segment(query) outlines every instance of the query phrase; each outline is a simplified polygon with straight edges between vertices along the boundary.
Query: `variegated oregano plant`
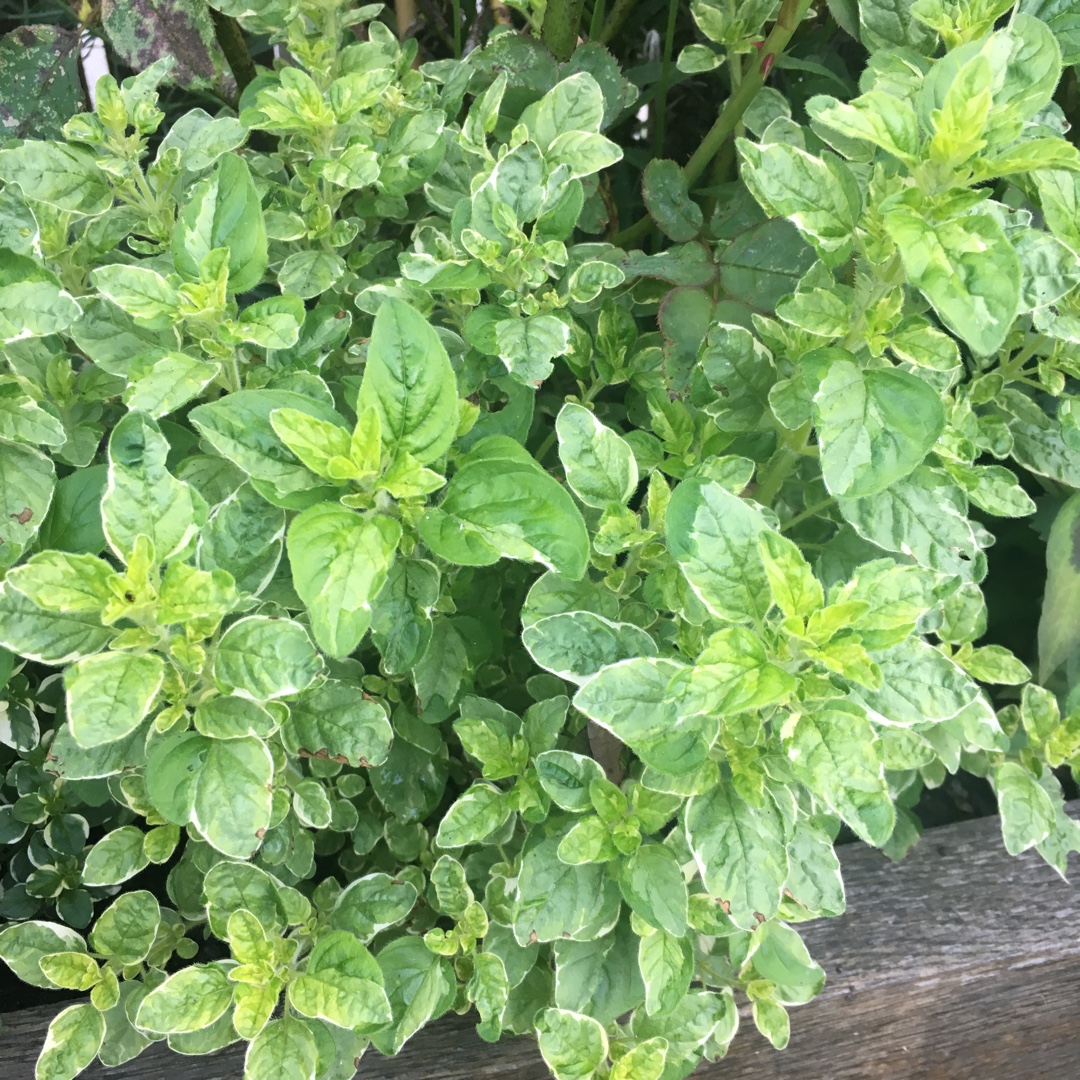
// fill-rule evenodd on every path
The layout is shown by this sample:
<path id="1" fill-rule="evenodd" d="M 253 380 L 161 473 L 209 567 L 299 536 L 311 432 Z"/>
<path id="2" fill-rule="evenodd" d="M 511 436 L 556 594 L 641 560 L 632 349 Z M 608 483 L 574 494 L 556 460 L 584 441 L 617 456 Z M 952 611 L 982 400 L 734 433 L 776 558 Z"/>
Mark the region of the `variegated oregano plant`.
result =
<path id="1" fill-rule="evenodd" d="M 368 1047 L 390 1055 L 435 1017 L 475 1009 L 481 1038 L 531 1033 L 558 1080 L 675 1080 L 728 1050 L 743 1004 L 775 1047 L 788 1042 L 789 1009 L 814 997 L 826 978 L 801 941 L 799 924 L 845 910 L 835 841 L 841 828 L 898 859 L 918 837 L 918 796 L 960 769 L 992 782 L 1009 852 L 1035 848 L 1063 874 L 1080 829 L 1064 812 L 1060 778 L 1080 762 L 1080 159 L 1055 92 L 1080 58 L 1079 24 L 1067 0 L 837 0 L 814 12 L 806 0 L 513 3 L 491 24 L 452 2 L 442 59 L 392 30 L 393 13 L 343 0 L 210 0 L 218 30 L 277 47 L 233 101 L 164 112 L 170 58 L 96 84 L 95 106 L 29 138 L 6 122 L 0 158 L 0 686 L 1 958 L 28 984 L 90 993 L 55 1017 L 38 1065 L 38 1080 L 70 1080 L 96 1058 L 115 1067 L 161 1039 L 191 1055 L 246 1041 L 246 1080 L 348 1080 Z M 1050 570 L 1035 659 L 985 642 L 987 551 L 999 522 L 1037 510 Z M 679 121 L 666 97 L 688 79 L 720 108 L 685 166 L 654 152 Z M 809 51 L 821 33 L 842 35 L 864 66 L 846 79 Z M 660 30 L 663 56 L 624 72 L 606 42 L 633 61 L 640 33 Z M 792 72 L 809 72 L 832 92 L 802 96 Z"/>

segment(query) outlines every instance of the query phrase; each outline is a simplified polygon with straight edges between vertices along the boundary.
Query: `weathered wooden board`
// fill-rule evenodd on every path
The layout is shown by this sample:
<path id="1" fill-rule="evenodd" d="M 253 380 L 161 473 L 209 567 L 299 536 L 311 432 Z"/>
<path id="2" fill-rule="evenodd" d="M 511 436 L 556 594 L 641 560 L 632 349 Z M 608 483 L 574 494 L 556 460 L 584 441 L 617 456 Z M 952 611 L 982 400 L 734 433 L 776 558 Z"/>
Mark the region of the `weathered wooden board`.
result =
<path id="1" fill-rule="evenodd" d="M 810 950 L 830 975 L 823 996 L 792 1013 L 793 1038 L 787 1051 L 777 1054 L 752 1030 L 742 1030 L 726 1060 L 703 1067 L 697 1075 L 715 1080 L 1027 1080 L 1080 1076 L 1080 891 L 1065 883 L 1033 853 L 1014 860 L 1002 850 L 996 817 L 930 830 L 909 858 L 897 865 L 859 844 L 840 849 L 850 908 L 844 917 L 804 927 Z M 546 1080 L 548 1074 L 531 1040 L 517 1039 L 490 1046 L 477 1039 L 468 1018 L 449 1017 L 414 1038 L 397 1059 L 365 1056 L 360 1075 L 369 1080 Z M 234 1047 L 211 1058 L 181 1059 L 159 1044 L 121 1069 L 91 1068 L 86 1080 L 240 1080 L 243 1059 Z M 5 1014 L 0 1039 L 0 1075 L 6 1080 L 32 1080 L 34 1062 L 54 1006 Z M 1069 808 L 1080 815 L 1080 802 Z"/>

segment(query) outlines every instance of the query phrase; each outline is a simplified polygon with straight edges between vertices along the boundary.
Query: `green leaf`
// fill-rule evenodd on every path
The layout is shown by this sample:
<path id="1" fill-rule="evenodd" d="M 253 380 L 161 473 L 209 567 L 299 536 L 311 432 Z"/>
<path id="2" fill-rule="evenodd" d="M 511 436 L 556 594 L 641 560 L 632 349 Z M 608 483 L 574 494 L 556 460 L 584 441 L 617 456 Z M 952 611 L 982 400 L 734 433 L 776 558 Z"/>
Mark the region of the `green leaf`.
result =
<path id="1" fill-rule="evenodd" d="M 0 569 L 5 569 L 15 563 L 32 542 L 48 512 L 56 483 L 54 463 L 34 448 L 0 439 L 0 537 L 3 541 L 0 551 Z"/>
<path id="2" fill-rule="evenodd" d="M 688 895 L 683 873 L 671 848 L 664 844 L 645 843 L 620 868 L 619 884 L 624 898 L 636 915 L 668 935 L 678 938 L 686 934 Z"/>
<path id="3" fill-rule="evenodd" d="M 298 694 L 309 688 L 322 671 L 322 662 L 303 627 L 292 620 L 270 618 L 263 616 L 249 616 L 231 625 L 218 643 L 213 660 L 213 676 L 218 689 L 225 693 L 235 693 L 259 702 Z"/>
<path id="4" fill-rule="evenodd" d="M 144 845 L 146 835 L 135 826 L 126 825 L 107 833 L 89 851 L 83 868 L 82 879 L 84 884 L 92 886 L 110 886 L 120 884 L 137 874 L 149 864 Z"/>
<path id="5" fill-rule="evenodd" d="M 209 1026 L 222 1016 L 233 1002 L 233 986 L 222 967 L 212 964 L 203 964 L 185 968 L 170 976 L 146 996 L 139 1005 L 135 1021 L 137 1026 L 147 1031 L 164 1034 L 198 1031 Z"/>
<path id="6" fill-rule="evenodd" d="M 881 91 L 872 90 L 846 103 L 821 94 L 807 101 L 807 113 L 817 122 L 851 139 L 865 140 L 885 150 L 909 165 L 914 164 L 919 152 L 920 137 L 916 112 L 908 102 Z"/>
<path id="7" fill-rule="evenodd" d="M 170 448 L 156 422 L 144 414 L 130 412 L 115 425 L 109 440 L 109 482 L 101 502 L 104 531 L 109 544 L 118 557 L 127 560 L 139 535 L 148 537 L 153 544 L 156 559 L 162 563 L 186 547 L 198 530 L 195 498 L 189 485 L 174 478 L 165 465 Z"/>
<path id="8" fill-rule="evenodd" d="M 616 623 L 587 611 L 573 611 L 540 618 L 522 630 L 522 643 L 539 666 L 562 678 L 580 684 L 604 667 L 622 660 L 652 656 L 658 652 L 655 643 L 647 632 L 629 623 Z"/>
<path id="9" fill-rule="evenodd" d="M 663 233 L 675 242 L 686 242 L 694 239 L 699 233 L 703 224 L 702 210 L 689 198 L 689 186 L 681 168 L 673 161 L 662 159 L 654 159 L 647 165 L 642 178 L 642 193 L 647 210 Z"/>
<path id="10" fill-rule="evenodd" d="M 717 483 L 695 479 L 683 481 L 673 492 L 666 514 L 666 530 L 669 547 L 694 591 L 712 613 L 726 620 L 760 622 L 772 603 L 768 580 L 757 549 L 757 536 L 768 527 L 764 519 L 751 503 L 731 493 Z"/>
<path id="11" fill-rule="evenodd" d="M 184 732 L 159 741 L 150 754 L 145 775 L 147 794 L 155 809 L 168 821 L 176 825 L 193 824 L 208 843 L 223 854 L 236 858 L 249 858 L 257 848 L 270 822 L 272 799 L 273 759 L 266 745 L 257 738 L 212 739 L 193 732 Z"/>
<path id="12" fill-rule="evenodd" d="M 61 287 L 60 281 L 50 272 L 32 259 L 5 249 L 3 255 L 4 265 L 0 272 L 0 343 L 9 343 L 34 337 L 41 337 L 67 329 L 82 313 L 81 307 L 71 295 Z M 9 384 L 12 390 L 18 390 L 17 384 Z"/>
<path id="13" fill-rule="evenodd" d="M 605 865 L 597 863 L 569 865 L 560 861 L 556 854 L 562 837 L 554 836 L 542 840 L 526 852 L 518 879 L 513 919 L 514 936 L 522 948 L 532 941 L 554 941 L 566 936 L 572 937 L 582 932 L 604 914 L 608 905 L 606 893 L 615 886 L 605 879 Z"/>
<path id="14" fill-rule="evenodd" d="M 373 1038 L 374 1045 L 383 1053 L 390 1054 L 398 1052 L 405 1041 L 425 1024 L 448 1010 L 454 1002 L 456 982 L 449 963 L 429 951 L 421 937 L 407 936 L 396 939 L 382 948 L 376 959 L 383 972 L 385 989 L 393 1011 L 393 1023 Z"/>
<path id="15" fill-rule="evenodd" d="M 346 683 L 331 679 L 290 703 L 290 715 L 282 729 L 282 742 L 291 753 L 343 762 L 360 767 L 378 766 L 386 760 L 393 735 L 392 729 L 382 706 L 364 696 L 359 689 Z"/>
<path id="16" fill-rule="evenodd" d="M 777 533 L 765 530 L 758 535 L 758 549 L 774 601 L 785 616 L 806 618 L 822 607 L 824 596 L 821 584 L 814 576 L 812 570 L 796 544 Z"/>
<path id="17" fill-rule="evenodd" d="M 316 419 L 341 426 L 345 422 L 331 406 L 290 390 L 262 390 L 235 391 L 211 403 L 198 406 L 188 415 L 196 429 L 218 453 L 234 463 L 255 480 L 265 482 L 281 499 L 308 490 L 316 499 L 324 482 L 299 462 L 281 441 L 271 426 L 270 415 L 276 409 L 296 409 Z M 337 497 L 334 488 L 322 488 L 327 497 Z"/>
<path id="18" fill-rule="evenodd" d="M 228 286 L 231 293 L 242 293 L 254 288 L 262 278 L 267 264 L 267 241 L 260 200 L 246 162 L 236 154 L 225 154 L 219 161 L 213 176 L 196 185 L 190 200 L 181 212 L 172 239 L 172 254 L 177 270 L 194 281 L 199 281 L 201 264 L 213 249 L 228 248 Z"/>
<path id="19" fill-rule="evenodd" d="M 315 297 L 328 290 L 344 275 L 346 267 L 343 259 L 335 253 L 323 250 L 295 251 L 288 256 L 278 271 L 279 285 L 283 291 L 307 299 Z"/>
<path id="20" fill-rule="evenodd" d="M 416 558 L 396 558 L 389 572 L 386 583 L 372 603 L 372 639 L 381 654 L 383 666 L 388 674 L 400 674 L 414 667 L 425 655 L 433 635 L 432 610 L 439 599 L 440 575 L 437 567 L 428 560 Z"/>
<path id="21" fill-rule="evenodd" d="M 238 592 L 244 595 L 258 595 L 268 586 L 277 568 L 283 550 L 286 517 L 284 511 L 261 498 L 246 482 L 215 508 L 205 526 L 200 532 L 196 556 L 199 566 L 205 570 L 222 569 L 232 575 Z"/>
<path id="22" fill-rule="evenodd" d="M 83 991 L 89 990 L 101 980 L 101 974 L 98 963 L 84 952 L 59 952 L 43 955 L 38 962 L 47 979 L 52 983 L 65 989 Z"/>
<path id="23" fill-rule="evenodd" d="M 631 747 L 660 738 L 678 725 L 679 715 L 677 698 L 668 691 L 673 681 L 687 670 L 686 666 L 670 659 L 641 657 L 622 661 L 605 667 L 586 680 L 574 698 L 574 707 L 594 721 L 606 728 Z"/>
<path id="24" fill-rule="evenodd" d="M 139 265 L 114 264 L 92 270 L 91 278 L 101 295 L 111 301 L 146 329 L 163 330 L 173 324 L 178 317 L 181 298 L 177 290 L 160 274 L 151 268 Z"/>
<path id="25" fill-rule="evenodd" d="M 879 847 L 890 837 L 895 824 L 895 813 L 872 728 L 864 713 L 856 706 L 840 701 L 833 701 L 808 712 L 794 715 L 785 723 L 782 733 L 785 748 L 799 779 L 837 813 L 864 840 Z"/>
<path id="26" fill-rule="evenodd" d="M 369 874 L 350 883 L 339 895 L 330 916 L 330 925 L 335 929 L 346 930 L 364 942 L 369 942 L 378 933 L 403 921 L 414 908 L 418 895 L 416 887 L 408 881 L 396 880 L 383 873 Z"/>
<path id="27" fill-rule="evenodd" d="M 608 1043 L 604 1027 L 593 1018 L 565 1010 L 549 1008 L 537 1019 L 536 1028 L 540 1052 L 556 1080 L 591 1080 L 607 1057 Z"/>
<path id="28" fill-rule="evenodd" d="M 482 952 L 474 957 L 473 973 L 467 987 L 468 998 L 476 1007 L 481 1019 L 476 1032 L 486 1041 L 493 1042 L 497 1040 L 502 1029 L 502 1023 L 510 988 L 505 966 L 498 956 L 489 952 Z"/>
<path id="29" fill-rule="evenodd" d="M 944 429 L 945 415 L 939 394 L 925 381 L 902 370 L 880 369 L 861 370 L 853 363 L 834 359 L 814 396 L 815 422 L 820 441 L 822 469 L 829 492 L 838 497 L 862 497 L 883 491 L 920 465 Z"/>
<path id="30" fill-rule="evenodd" d="M 947 328 L 968 344 L 976 354 L 987 357 L 1000 348 L 1017 315 L 1020 304 L 1021 269 L 1018 255 L 995 219 L 988 214 L 977 213 L 933 225 L 912 210 L 902 207 L 887 212 L 883 223 L 899 249 L 908 278 L 924 294 Z"/>
<path id="31" fill-rule="evenodd" d="M 286 905 L 287 889 L 267 872 L 249 863 L 238 863 L 224 860 L 213 865 L 203 878 L 201 887 L 211 930 L 220 938 L 228 937 L 228 922 L 235 912 L 242 910 L 251 914 L 258 922 L 265 934 L 271 935 L 283 932 L 291 921 L 303 921 L 304 908 L 296 912 Z"/>
<path id="32" fill-rule="evenodd" d="M 34 604 L 48 611 L 77 612 L 100 612 L 113 596 L 113 587 L 121 579 L 107 562 L 92 555 L 74 555 L 59 551 L 42 551 L 32 557 L 25 563 L 10 570 L 5 579 L 8 584 L 30 599 Z"/>
<path id="33" fill-rule="evenodd" d="M 506 795 L 495 787 L 481 783 L 475 783 L 452 804 L 441 819 L 435 842 L 442 848 L 455 849 L 480 842 L 503 824 L 510 815 L 511 805 Z"/>
<path id="34" fill-rule="evenodd" d="M 777 378 L 772 354 L 744 327 L 722 323 L 711 326 L 697 360 L 707 380 L 720 397 L 707 408 L 721 430 L 734 432 L 753 431 L 769 409 L 769 393 Z"/>
<path id="35" fill-rule="evenodd" d="M 53 500 L 39 534 L 39 543 L 42 549 L 54 549 L 76 553 L 98 554 L 106 545 L 102 527 L 100 501 L 107 482 L 107 465 L 96 465 L 88 468 L 83 468 L 60 479 L 55 488 Z"/>
<path id="36" fill-rule="evenodd" d="M 1038 631 L 1039 677 L 1044 683 L 1080 645 L 1080 492 L 1070 497 L 1059 509 L 1052 525 L 1047 546 L 1047 579 Z"/>
<path id="37" fill-rule="evenodd" d="M 271 787 L 274 771 L 272 755 L 266 745 L 257 738 L 239 738 L 229 740 L 209 739 L 194 785 L 191 815 L 192 824 L 213 848 L 233 858 L 247 858 L 253 855 L 270 823 L 272 798 Z"/>
<path id="38" fill-rule="evenodd" d="M 110 652 L 82 659 L 65 671 L 65 686 L 67 694 L 67 711 L 71 732 L 79 746 L 90 748 L 121 739 L 140 726 L 161 686 L 165 672 L 165 662 L 157 655 Z"/>
<path id="39" fill-rule="evenodd" d="M 825 252 L 843 247 L 851 240 L 862 208 L 858 186 L 851 172 L 841 164 L 815 157 L 796 147 L 785 143 L 754 144 L 740 138 L 736 143 L 744 164 L 743 177 L 754 196 L 771 215 L 787 217 Z"/>
<path id="40" fill-rule="evenodd" d="M 315 1080 L 318 1060 L 318 1047 L 312 1032 L 304 1022 L 290 1015 L 286 1015 L 279 1019 L 270 1020 L 249 1044 L 245 1059 L 244 1080 Z"/>
<path id="41" fill-rule="evenodd" d="M 35 1080 L 72 1080 L 95 1060 L 105 1035 L 105 1023 L 100 1012 L 91 1004 L 81 1003 L 65 1008 L 51 1021 L 35 1071 Z"/>
<path id="42" fill-rule="evenodd" d="M 551 570 L 578 581 L 583 576 L 588 563 L 589 539 L 583 520 L 570 495 L 517 444 L 505 436 L 491 436 L 478 442 L 460 464 L 440 508 L 428 510 L 419 523 L 419 533 L 433 552 L 458 565 L 491 565 L 502 556 L 541 563 Z"/>
<path id="43" fill-rule="evenodd" d="M 591 781 L 604 778 L 603 769 L 594 759 L 568 751 L 555 749 L 543 752 L 536 759 L 537 776 L 541 785 L 555 804 L 563 809 L 578 812 L 590 809 L 592 805 L 589 792 Z"/>
<path id="44" fill-rule="evenodd" d="M 639 940 L 638 963 L 646 990 L 645 1010 L 650 1016 L 667 1015 L 674 1011 L 687 992 L 694 974 L 694 957 L 693 946 L 688 938 L 670 935 L 661 929 Z"/>
<path id="45" fill-rule="evenodd" d="M 767 798 L 761 807 L 750 806 L 739 797 L 730 782 L 722 781 L 707 794 L 691 796 L 686 806 L 685 823 L 688 842 L 709 895 L 722 901 L 732 920 L 742 929 L 752 929 L 757 923 L 755 912 L 769 919 L 778 909 L 782 890 L 788 874 L 788 855 L 784 840 L 782 821 L 773 803 Z"/>
<path id="46" fill-rule="evenodd" d="M 311 616 L 313 634 L 320 647 L 332 657 L 343 658 L 356 648 L 371 623 L 371 604 L 385 583 L 402 533 L 401 526 L 393 519 L 380 515 L 364 518 L 340 505 L 321 503 L 301 513 L 288 528 L 287 544 L 294 586 Z"/>
<path id="47" fill-rule="evenodd" d="M 665 1039 L 657 1037 L 640 1043 L 614 1063 L 610 1075 L 610 1080 L 660 1080 L 663 1074 L 666 1060 L 668 1043 Z"/>
<path id="48" fill-rule="evenodd" d="M 924 56 L 932 55 L 937 45 L 937 36 L 932 29 L 914 17 L 910 0 L 867 0 L 858 4 L 860 39 L 868 49 L 881 50 L 893 47 L 909 47 Z"/>
<path id="49" fill-rule="evenodd" d="M 712 636 L 691 672 L 683 709 L 713 715 L 726 715 L 763 707 L 785 699 L 794 692 L 796 685 L 794 677 L 778 665 L 768 660 L 764 645 L 757 636 L 744 627 L 736 626 L 719 631 Z"/>
<path id="50" fill-rule="evenodd" d="M 367 1030 L 384 1025 L 392 1020 L 390 1004 L 382 985 L 383 976 L 378 964 L 366 948 L 346 931 L 336 931 L 321 937 L 310 954 L 304 971 L 288 985 L 289 1004 L 304 1015 L 320 1018 L 344 1028 Z"/>
<path id="51" fill-rule="evenodd" d="M 92 152 L 65 143 L 30 141 L 17 148 L 0 150 L 0 178 L 7 184 L 16 184 L 26 197 L 81 215 L 95 216 L 103 213 L 112 206 L 113 196 L 106 176 L 96 164 Z"/>
<path id="52" fill-rule="evenodd" d="M 271 715 L 264 707 L 249 699 L 235 695 L 220 695 L 205 699 L 196 706 L 194 717 L 194 725 L 197 731 L 211 738 L 228 739 L 252 736 L 266 738 L 273 734 L 279 726 L 278 719 Z"/>
<path id="53" fill-rule="evenodd" d="M 18 978 L 31 985 L 48 989 L 59 988 L 47 979 L 38 962 L 42 956 L 58 952 L 86 951 L 86 944 L 78 933 L 63 925 L 39 921 L 27 921 L 19 923 L 11 923 L 0 932 L 0 957 Z"/>
<path id="54" fill-rule="evenodd" d="M 155 419 L 168 415 L 195 397 L 219 374 L 220 366 L 179 353 L 172 352 L 154 361 L 152 365 L 131 382 L 124 394 L 124 401 L 130 410 L 142 412 Z"/>
<path id="55" fill-rule="evenodd" d="M 283 295 L 269 297 L 246 307 L 238 317 L 236 332 L 242 339 L 267 349 L 280 350 L 292 348 L 298 341 L 300 329 L 305 320 L 305 310 L 302 300 L 298 296 Z"/>
<path id="56" fill-rule="evenodd" d="M 993 777 L 1001 821 L 1003 840 L 1007 851 L 1015 856 L 1045 840 L 1054 828 L 1056 816 L 1054 805 L 1049 795 L 1023 766 L 1013 761 L 1006 761 L 997 768 Z"/>
<path id="57" fill-rule="evenodd" d="M 384 451 L 394 460 L 407 453 L 424 466 L 444 456 L 454 440 L 458 422 L 457 382 L 444 346 L 435 330 L 415 309 L 400 301 L 389 299 L 381 305 L 375 319 L 357 405 L 358 411 L 373 407 L 380 419 Z"/>
<path id="58" fill-rule="evenodd" d="M 557 137 L 568 132 L 577 131 L 598 132 L 604 123 L 605 103 L 603 90 L 594 75 L 587 71 L 578 71 L 559 82 L 523 114 L 521 120 L 528 128 L 535 142 L 542 150 L 546 150 Z"/>
<path id="59" fill-rule="evenodd" d="M 567 482 L 584 504 L 602 509 L 611 503 L 626 503 L 637 488 L 638 480 L 637 464 L 630 446 L 615 432 L 601 423 L 590 411 L 579 405 L 568 403 L 562 407 L 556 420 L 560 458 L 566 471 Z"/>
<path id="60" fill-rule="evenodd" d="M 973 573 L 973 564 L 980 548 L 967 514 L 966 501 L 961 490 L 941 472 L 921 465 L 911 474 L 875 495 L 856 499 L 840 499 L 839 506 L 844 517 L 862 537 L 884 549 L 908 555 L 925 567 L 970 580 Z"/>
<path id="61" fill-rule="evenodd" d="M 160 909 L 157 901 L 150 892 L 139 890 L 122 894 L 98 917 L 90 938 L 92 949 L 123 965 L 135 964 L 144 959 L 149 952 L 157 935 L 160 922 Z"/>
<path id="62" fill-rule="evenodd" d="M 883 683 L 880 689 L 872 691 L 864 687 L 859 689 L 858 695 L 876 723 L 909 727 L 924 723 L 949 719 L 973 703 L 979 695 L 978 687 L 957 665 L 939 650 L 917 638 L 912 638 L 887 651 L 875 654 L 875 659 L 881 668 Z"/>
<path id="63" fill-rule="evenodd" d="M 348 432 L 339 424 L 318 420 L 296 409 L 275 409 L 270 414 L 270 423 L 276 435 L 308 469 L 322 477 L 335 479 L 330 462 L 336 457 L 350 459 L 350 440 Z"/>

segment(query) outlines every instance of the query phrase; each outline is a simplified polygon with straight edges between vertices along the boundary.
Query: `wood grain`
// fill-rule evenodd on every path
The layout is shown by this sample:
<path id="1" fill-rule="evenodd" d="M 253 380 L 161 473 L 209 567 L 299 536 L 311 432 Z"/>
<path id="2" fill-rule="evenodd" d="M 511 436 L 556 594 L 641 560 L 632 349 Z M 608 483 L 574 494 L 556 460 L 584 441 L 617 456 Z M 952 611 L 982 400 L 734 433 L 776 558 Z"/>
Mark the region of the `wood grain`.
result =
<path id="1" fill-rule="evenodd" d="M 893 865 L 877 852 L 857 843 L 839 849 L 848 895 L 848 914 L 803 927 L 810 950 L 829 973 L 829 984 L 819 999 L 792 1012 L 792 1043 L 784 1053 L 774 1052 L 747 1021 L 724 1062 L 703 1066 L 695 1076 L 712 1080 L 1036 1080 L 1080 1075 L 1080 894 L 1033 854 L 1011 859 L 1001 847 L 997 817 L 930 830 L 906 861 Z M 531 1040 L 515 1038 L 491 1047 L 475 1037 L 470 1019 L 450 1016 L 422 1032 L 393 1060 L 369 1052 L 359 1074 L 367 1080 L 547 1080 L 548 1074 Z M 90 1080 L 239 1080 L 242 1073 L 242 1045 L 207 1058 L 180 1058 L 158 1043 L 125 1067 L 108 1070 L 96 1065 L 82 1075 Z M 7 1080 L 33 1080 L 33 1064 L 55 1007 L 47 1006 L 4 1015 L 0 1040 L 0 1074 Z M 1080 815 L 1080 802 L 1069 807 Z"/>

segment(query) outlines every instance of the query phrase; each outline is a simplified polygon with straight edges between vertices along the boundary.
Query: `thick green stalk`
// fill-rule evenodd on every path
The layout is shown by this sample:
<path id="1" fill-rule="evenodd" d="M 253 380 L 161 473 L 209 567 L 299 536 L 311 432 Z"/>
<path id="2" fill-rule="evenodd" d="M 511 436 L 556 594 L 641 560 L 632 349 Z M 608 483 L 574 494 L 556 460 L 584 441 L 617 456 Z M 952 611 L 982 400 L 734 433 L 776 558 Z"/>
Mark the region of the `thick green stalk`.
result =
<path id="1" fill-rule="evenodd" d="M 656 109 L 655 142 L 654 157 L 663 158 L 664 152 L 667 104 L 667 97 L 669 88 L 670 72 L 679 0 L 669 0 L 668 16 L 665 36 L 660 86 Z"/>
<path id="2" fill-rule="evenodd" d="M 614 7 L 608 16 L 598 39 L 601 44 L 607 45 L 615 36 L 631 13 L 637 0 L 616 0 Z"/>
<path id="3" fill-rule="evenodd" d="M 810 7 L 811 0 L 783 0 L 776 22 L 760 50 L 761 61 L 745 72 L 739 85 L 733 92 L 716 121 L 682 170 L 691 186 L 697 181 L 724 144 L 735 131 L 746 109 L 764 84 L 766 77 Z M 615 236 L 614 242 L 620 246 L 638 242 L 647 235 L 651 227 L 651 220 L 646 216 Z"/>
<path id="4" fill-rule="evenodd" d="M 602 33 L 605 21 L 605 12 L 606 4 L 605 0 L 594 0 L 589 27 L 589 41 L 598 41 Z"/>
<path id="5" fill-rule="evenodd" d="M 556 58 L 562 61 L 568 60 L 576 46 L 583 12 L 584 0 L 549 0 L 544 18 L 542 40 Z"/>
<path id="6" fill-rule="evenodd" d="M 211 7 L 210 12 L 215 28 L 215 35 L 237 84 L 237 94 L 239 98 L 246 86 L 255 78 L 256 70 L 245 41 L 243 33 L 235 18 L 227 16 Z"/>

